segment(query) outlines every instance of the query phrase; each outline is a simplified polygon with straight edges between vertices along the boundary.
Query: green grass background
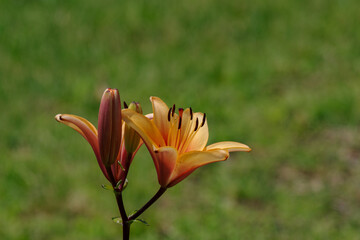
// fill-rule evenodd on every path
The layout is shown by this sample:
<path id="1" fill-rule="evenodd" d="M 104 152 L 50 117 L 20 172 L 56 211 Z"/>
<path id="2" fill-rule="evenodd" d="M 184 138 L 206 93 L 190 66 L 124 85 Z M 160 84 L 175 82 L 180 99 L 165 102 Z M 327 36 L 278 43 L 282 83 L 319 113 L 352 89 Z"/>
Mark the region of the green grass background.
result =
<path id="1" fill-rule="evenodd" d="M 358 0 L 253 1 L 249 0 L 185 0 L 181 1 L 139 0 L 86 0 L 71 1 L 49 0 L 2 0 L 0 6 L 0 239 L 121 239 L 121 227 L 111 221 L 111 217 L 119 216 L 112 193 L 101 189 L 100 185 L 106 182 L 99 169 L 90 146 L 79 134 L 54 120 L 56 113 L 72 113 L 85 117 L 96 125 L 100 97 L 106 87 L 118 88 L 124 101 L 141 101 L 145 113 L 152 111 L 148 96 L 159 96 L 170 105 L 189 107 L 207 113 L 210 131 L 210 143 L 225 140 L 232 140 L 249 144 L 254 150 L 250 153 L 233 153 L 228 161 L 209 165 L 198 170 L 181 183 L 172 188 L 142 216 L 152 225 L 132 224 L 131 239 L 358 239 L 360 232 L 360 37 Z M 158 187 L 154 166 L 146 150 L 142 149 L 134 161 L 125 195 L 128 212 L 138 208 L 151 197 Z"/>

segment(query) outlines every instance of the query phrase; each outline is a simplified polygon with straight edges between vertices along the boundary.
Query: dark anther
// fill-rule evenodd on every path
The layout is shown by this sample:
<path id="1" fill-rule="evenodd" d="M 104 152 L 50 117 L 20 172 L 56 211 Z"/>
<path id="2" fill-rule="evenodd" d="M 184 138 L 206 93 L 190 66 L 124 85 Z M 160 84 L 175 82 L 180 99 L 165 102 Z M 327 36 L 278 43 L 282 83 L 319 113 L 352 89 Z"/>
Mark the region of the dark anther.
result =
<path id="1" fill-rule="evenodd" d="M 175 103 L 172 108 L 172 118 L 174 116 L 175 110 Z"/>
<path id="2" fill-rule="evenodd" d="M 202 122 L 201 127 L 205 124 L 206 117 L 206 113 L 204 113 Z"/>
<path id="3" fill-rule="evenodd" d="M 168 112 L 168 121 L 170 121 L 171 112 L 172 108 L 170 108 Z"/>
<path id="4" fill-rule="evenodd" d="M 194 119 L 193 118 L 193 112 L 191 106 L 190 108 L 190 120 Z"/>
<path id="5" fill-rule="evenodd" d="M 178 129 L 182 128 L 181 127 L 182 117 L 184 109 L 183 108 L 179 108 L 179 122 Z"/>
<path id="6" fill-rule="evenodd" d="M 123 102 L 124 104 L 124 108 L 127 109 L 128 107 L 127 103 L 125 101 Z"/>
<path id="7" fill-rule="evenodd" d="M 199 122 L 197 117 L 195 126 L 194 131 L 196 131 L 197 130 Z"/>

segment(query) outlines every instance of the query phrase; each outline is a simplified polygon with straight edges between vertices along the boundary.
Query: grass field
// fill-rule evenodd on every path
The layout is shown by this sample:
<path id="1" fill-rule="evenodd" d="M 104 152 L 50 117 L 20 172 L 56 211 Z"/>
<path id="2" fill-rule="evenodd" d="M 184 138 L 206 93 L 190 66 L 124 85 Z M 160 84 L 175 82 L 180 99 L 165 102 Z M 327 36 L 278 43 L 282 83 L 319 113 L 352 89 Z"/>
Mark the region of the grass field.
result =
<path id="1" fill-rule="evenodd" d="M 253 239 L 358 239 L 360 234 L 360 49 L 359 6 L 358 0 L 252 1 L 248 0 L 116 1 L 2 0 L 0 7 L 0 239 L 75 239 L 121 239 L 121 227 L 110 220 L 118 214 L 113 195 L 99 186 L 106 182 L 99 169 L 90 146 L 79 134 L 54 120 L 56 113 L 73 113 L 87 118 L 96 125 L 100 97 L 106 87 L 118 88 L 124 101 L 141 101 L 145 113 L 152 111 L 148 96 L 159 96 L 170 105 L 189 107 L 207 113 L 210 132 L 210 143 L 225 140 L 232 140 L 246 143 L 254 149 L 251 153 L 233 153 L 228 161 L 209 165 L 198 170 L 183 182 L 170 189 L 143 217 L 151 226 L 132 224 L 132 239 Z M 148 153 L 144 147 L 135 158 L 129 177 L 129 186 L 124 194 L 127 208 L 130 212 L 145 203 L 158 188 L 155 169 Z"/>

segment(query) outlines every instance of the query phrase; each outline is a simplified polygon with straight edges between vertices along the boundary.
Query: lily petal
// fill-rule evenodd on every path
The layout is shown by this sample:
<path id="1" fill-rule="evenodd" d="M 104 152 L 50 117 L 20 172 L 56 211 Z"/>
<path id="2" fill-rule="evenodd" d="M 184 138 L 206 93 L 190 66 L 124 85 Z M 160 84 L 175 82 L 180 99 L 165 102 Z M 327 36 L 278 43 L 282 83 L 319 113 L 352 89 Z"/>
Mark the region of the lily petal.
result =
<path id="1" fill-rule="evenodd" d="M 153 119 L 153 113 L 149 113 L 144 116 L 151 120 Z"/>
<path id="2" fill-rule="evenodd" d="M 164 140 L 161 134 L 152 121 L 143 115 L 129 109 L 123 109 L 122 112 L 122 116 L 124 121 L 139 134 L 142 139 L 144 140 L 145 144 L 149 145 L 148 148 L 150 148 L 150 146 L 154 146 L 157 148 L 162 147 L 160 146 L 165 146 Z"/>
<path id="3" fill-rule="evenodd" d="M 94 152 L 98 162 L 99 166 L 101 169 L 106 178 L 109 179 L 109 178 L 105 169 L 105 167 L 101 160 L 100 156 L 97 132 L 96 128 L 87 120 L 81 117 L 75 115 L 67 114 L 59 114 L 55 116 L 56 120 L 72 128 L 78 132 L 88 141 L 92 148 Z"/>
<path id="4" fill-rule="evenodd" d="M 122 132 L 121 107 L 120 98 L 119 93 L 117 89 L 111 89 L 109 88 L 104 91 L 101 101 L 99 110 L 98 125 L 98 138 L 100 153 L 101 158 L 104 165 L 109 166 L 114 163 L 119 152 L 121 142 Z"/>
<path id="5" fill-rule="evenodd" d="M 169 109 L 168 107 L 160 98 L 156 97 L 150 97 L 150 101 L 152 102 L 153 114 L 153 119 L 155 124 L 159 130 L 162 135 L 164 139 L 167 139 L 170 126 L 170 122 L 168 120 L 168 113 Z"/>
<path id="6" fill-rule="evenodd" d="M 180 139 L 183 141 L 185 141 L 188 136 L 192 126 L 191 121 L 190 109 L 188 108 L 184 110 L 182 117 L 182 123 L 180 135 Z"/>
<path id="7" fill-rule="evenodd" d="M 170 182 L 167 187 L 171 187 L 175 185 L 181 181 L 195 170 L 200 167 L 210 163 L 226 160 L 229 156 L 229 152 L 225 150 L 213 150 L 209 151 L 196 151 L 188 152 L 180 156 L 180 158 L 178 159 L 176 167 L 171 177 Z"/>
<path id="8" fill-rule="evenodd" d="M 222 141 L 224 142 L 220 142 L 212 144 L 206 147 L 206 150 L 220 150 L 218 149 L 227 150 L 230 152 L 239 151 L 244 151 L 248 152 L 252 149 L 248 146 L 244 144 L 236 142 L 230 141 Z"/>
<path id="9" fill-rule="evenodd" d="M 169 181 L 169 179 L 175 167 L 177 158 L 178 158 L 178 154 L 176 149 L 172 147 L 161 147 L 155 151 L 155 155 L 156 157 L 154 160 L 155 166 L 157 171 L 159 184 L 165 188 Z"/>
<path id="10" fill-rule="evenodd" d="M 203 151 L 207 143 L 209 136 L 209 134 L 207 121 L 206 118 L 203 127 L 202 125 L 201 127 L 204 115 L 203 113 L 197 112 L 198 113 L 194 113 L 194 120 L 197 118 L 199 122 L 198 130 L 197 131 L 193 138 L 191 139 L 186 151 L 188 152 L 191 151 Z"/>

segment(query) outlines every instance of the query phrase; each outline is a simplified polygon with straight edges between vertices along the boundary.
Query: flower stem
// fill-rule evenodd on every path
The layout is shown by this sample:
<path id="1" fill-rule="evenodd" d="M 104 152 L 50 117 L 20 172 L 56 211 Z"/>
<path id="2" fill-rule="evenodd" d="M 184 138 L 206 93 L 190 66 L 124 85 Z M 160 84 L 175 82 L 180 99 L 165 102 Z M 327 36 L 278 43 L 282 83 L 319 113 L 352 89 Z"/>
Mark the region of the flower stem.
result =
<path id="1" fill-rule="evenodd" d="M 159 199 L 167 189 L 167 188 L 160 187 L 160 188 L 154 196 L 139 210 L 134 213 L 133 215 L 129 216 L 128 221 L 134 220 L 139 216 L 152 205 L 155 201 Z"/>
<path id="2" fill-rule="evenodd" d="M 115 196 L 119 210 L 122 219 L 123 233 L 123 240 L 129 240 L 130 232 L 130 225 L 128 221 L 129 221 L 124 205 L 123 201 L 122 194 L 121 190 L 117 189 L 116 186 L 117 183 L 116 183 L 110 167 L 109 167 L 107 168 L 106 169 L 108 174 L 110 178 L 111 183 L 113 187 Z"/>
<path id="3" fill-rule="evenodd" d="M 130 232 L 130 225 L 128 221 L 129 220 L 127 216 L 123 202 L 122 194 L 120 191 L 116 191 L 116 190 L 114 191 L 117 203 L 122 220 L 123 232 L 123 240 L 129 240 Z"/>

